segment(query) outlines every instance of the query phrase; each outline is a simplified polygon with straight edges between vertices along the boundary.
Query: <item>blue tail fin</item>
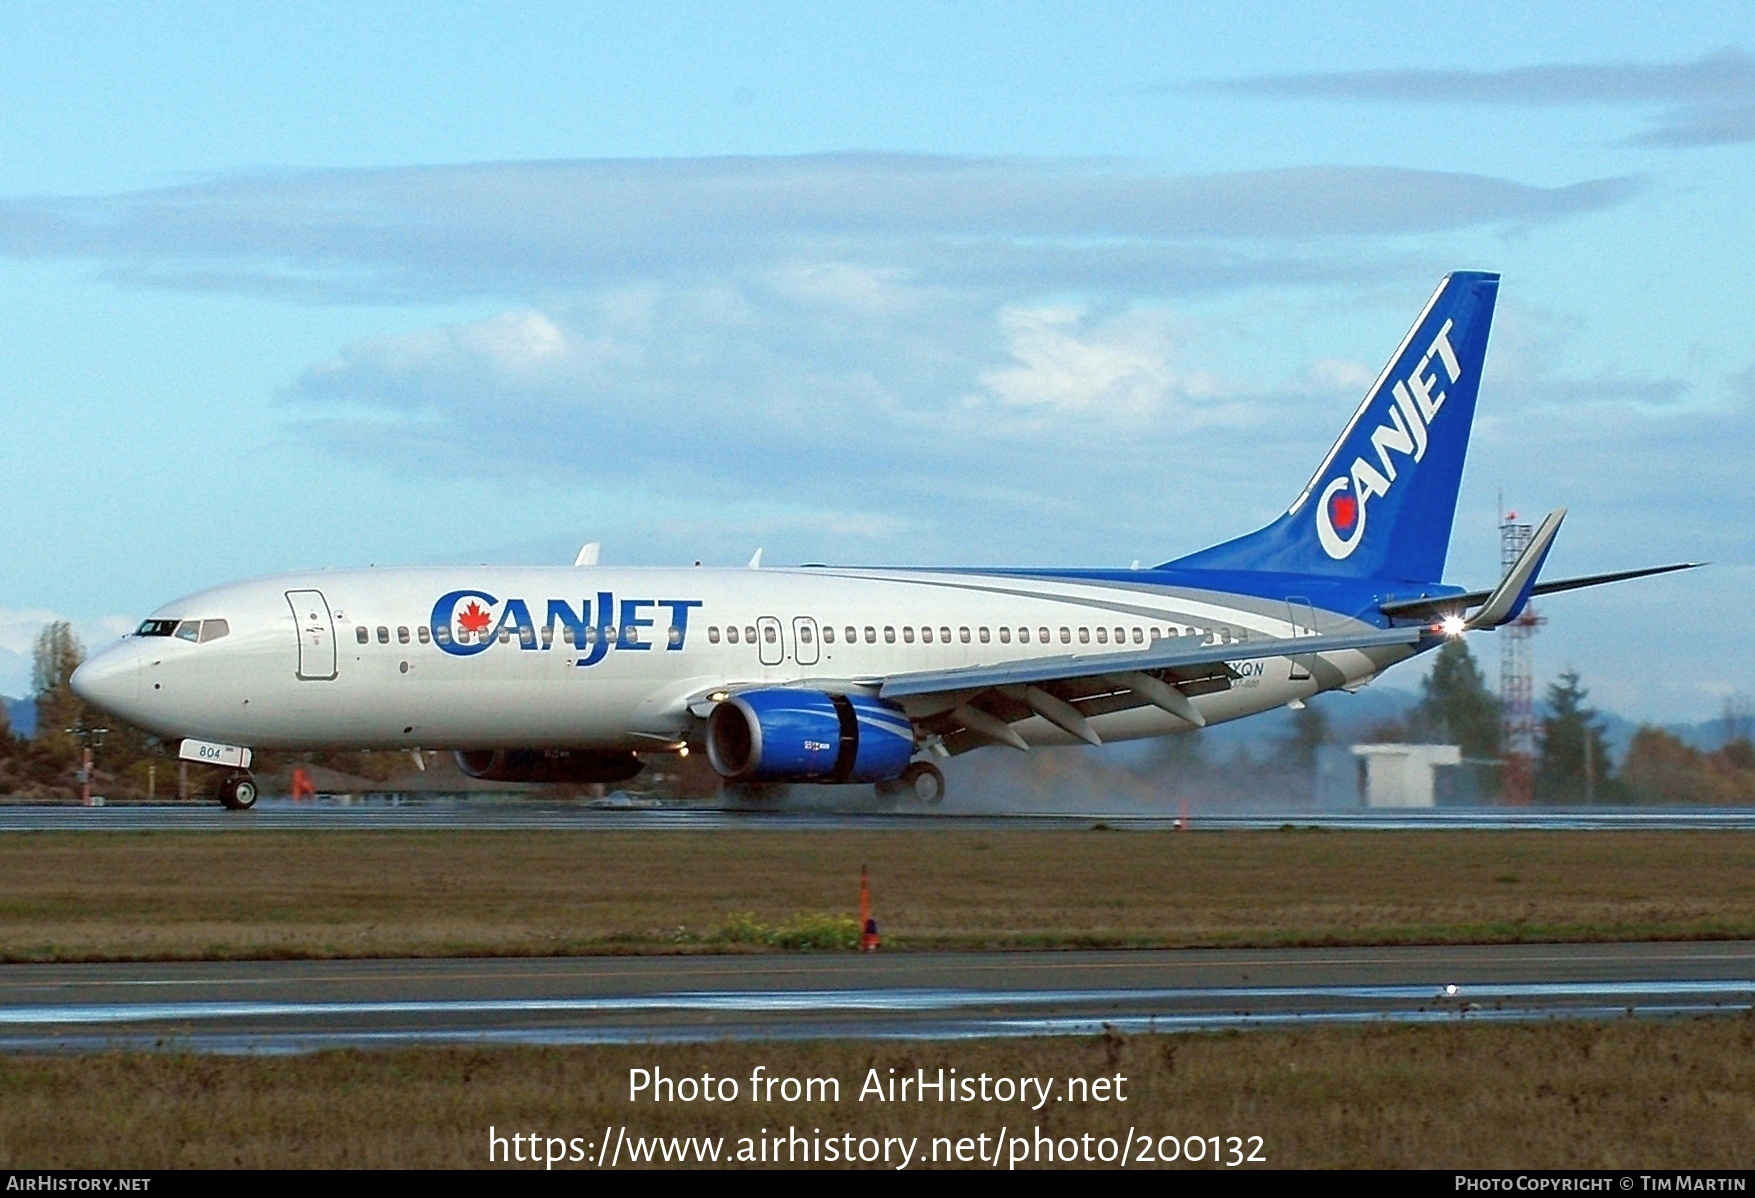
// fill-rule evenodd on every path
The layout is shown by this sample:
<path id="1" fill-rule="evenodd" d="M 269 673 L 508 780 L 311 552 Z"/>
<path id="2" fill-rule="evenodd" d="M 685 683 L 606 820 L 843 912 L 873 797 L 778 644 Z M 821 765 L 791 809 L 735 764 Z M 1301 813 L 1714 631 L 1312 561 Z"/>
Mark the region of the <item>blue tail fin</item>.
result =
<path id="1" fill-rule="evenodd" d="M 1256 532 L 1166 564 L 1173 568 L 1247 570 L 1435 582 L 1442 577 L 1499 279 L 1492 273 L 1454 272 L 1443 281 L 1313 477 L 1285 515 Z"/>

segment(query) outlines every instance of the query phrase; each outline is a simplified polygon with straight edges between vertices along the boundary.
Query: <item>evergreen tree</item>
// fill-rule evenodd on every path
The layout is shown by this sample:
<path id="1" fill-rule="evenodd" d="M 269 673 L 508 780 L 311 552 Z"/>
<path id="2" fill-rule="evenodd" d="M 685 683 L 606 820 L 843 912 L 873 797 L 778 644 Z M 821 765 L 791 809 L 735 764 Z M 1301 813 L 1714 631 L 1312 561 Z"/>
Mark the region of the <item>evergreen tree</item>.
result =
<path id="1" fill-rule="evenodd" d="M 1155 743 L 1153 758 L 1154 768 L 1182 776 L 1196 775 L 1205 771 L 1207 763 L 1201 728 L 1194 728 L 1159 738 Z"/>
<path id="2" fill-rule="evenodd" d="M 1315 771 L 1317 750 L 1329 739 L 1329 727 L 1327 718 L 1320 708 L 1309 702 L 1301 709 L 1294 711 L 1292 732 L 1281 745 L 1281 755 L 1288 765 L 1302 771 Z"/>
<path id="3" fill-rule="evenodd" d="M 1465 757 L 1496 758 L 1501 750 L 1502 716 L 1500 700 L 1489 688 L 1465 641 L 1460 637 L 1449 640 L 1437 652 L 1432 669 L 1422 685 L 1423 695 L 1411 718 L 1418 734 L 1457 743 Z"/>
<path id="4" fill-rule="evenodd" d="M 1542 721 L 1540 752 L 1536 781 L 1536 796 L 1544 802 L 1571 803 L 1613 797 L 1615 789 L 1609 783 L 1610 763 L 1596 711 L 1584 705 L 1589 692 L 1581 686 L 1577 671 L 1566 671 L 1549 687 L 1547 701 L 1551 713 Z"/>

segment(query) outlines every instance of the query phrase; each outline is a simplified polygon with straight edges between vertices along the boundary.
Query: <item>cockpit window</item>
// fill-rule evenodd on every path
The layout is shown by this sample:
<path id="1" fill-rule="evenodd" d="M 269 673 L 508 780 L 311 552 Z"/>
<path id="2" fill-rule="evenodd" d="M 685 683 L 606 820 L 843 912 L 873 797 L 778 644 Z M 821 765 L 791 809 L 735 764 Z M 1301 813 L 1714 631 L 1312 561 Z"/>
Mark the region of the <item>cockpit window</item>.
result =
<path id="1" fill-rule="evenodd" d="M 182 639 L 192 642 L 199 642 L 200 636 L 201 620 L 185 620 L 180 623 L 175 631 L 175 635 L 178 639 Z"/>
<path id="2" fill-rule="evenodd" d="M 204 643 L 221 638 L 229 634 L 229 622 L 224 619 L 208 619 L 201 622 L 200 643 Z"/>
<path id="3" fill-rule="evenodd" d="M 170 619 L 146 619 L 137 630 L 136 635 L 144 637 L 154 636 L 159 637 L 167 637 L 175 634 L 179 621 Z"/>

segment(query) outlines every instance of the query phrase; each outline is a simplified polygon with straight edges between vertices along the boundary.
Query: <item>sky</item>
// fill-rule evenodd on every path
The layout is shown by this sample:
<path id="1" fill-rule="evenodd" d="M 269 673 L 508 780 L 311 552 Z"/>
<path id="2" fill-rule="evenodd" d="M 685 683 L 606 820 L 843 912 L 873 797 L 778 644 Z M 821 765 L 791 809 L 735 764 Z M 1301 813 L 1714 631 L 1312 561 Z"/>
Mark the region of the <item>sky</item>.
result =
<path id="1" fill-rule="evenodd" d="M 96 645 L 181 593 L 246 576 L 329 565 L 567 561 L 590 539 L 609 563 L 790 562 L 1094 566 L 1163 561 L 1268 522 L 1294 498 L 1439 278 L 1453 268 L 1504 274 L 1446 580 L 1477 588 L 1497 577 L 1499 498 L 1532 522 L 1560 505 L 1572 511 L 1546 569 L 1555 577 L 1694 558 L 1710 569 L 1550 599 L 1534 651 L 1539 685 L 1576 668 L 1599 705 L 1638 720 L 1698 721 L 1755 687 L 1755 651 L 1731 635 L 1755 580 L 1748 478 L 1755 477 L 1755 9 L 1724 5 L 1500 5 L 1085 5 L 8 5 L 0 9 L 0 466 L 0 694 L 27 690 L 29 644 L 44 621 L 64 617 Z M 1474 637 L 1492 675 L 1499 646 Z"/>

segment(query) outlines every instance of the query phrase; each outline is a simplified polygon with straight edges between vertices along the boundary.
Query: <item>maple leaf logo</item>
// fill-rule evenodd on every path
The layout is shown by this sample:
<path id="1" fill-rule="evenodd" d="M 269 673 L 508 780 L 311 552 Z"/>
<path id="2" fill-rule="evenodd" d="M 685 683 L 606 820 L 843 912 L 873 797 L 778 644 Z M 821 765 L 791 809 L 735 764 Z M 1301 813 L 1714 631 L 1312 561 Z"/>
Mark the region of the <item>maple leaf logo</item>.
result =
<path id="1" fill-rule="evenodd" d="M 481 607 L 476 601 L 472 600 L 467 607 L 457 616 L 458 627 L 466 633 L 477 634 L 487 629 L 491 621 L 490 613 Z"/>

